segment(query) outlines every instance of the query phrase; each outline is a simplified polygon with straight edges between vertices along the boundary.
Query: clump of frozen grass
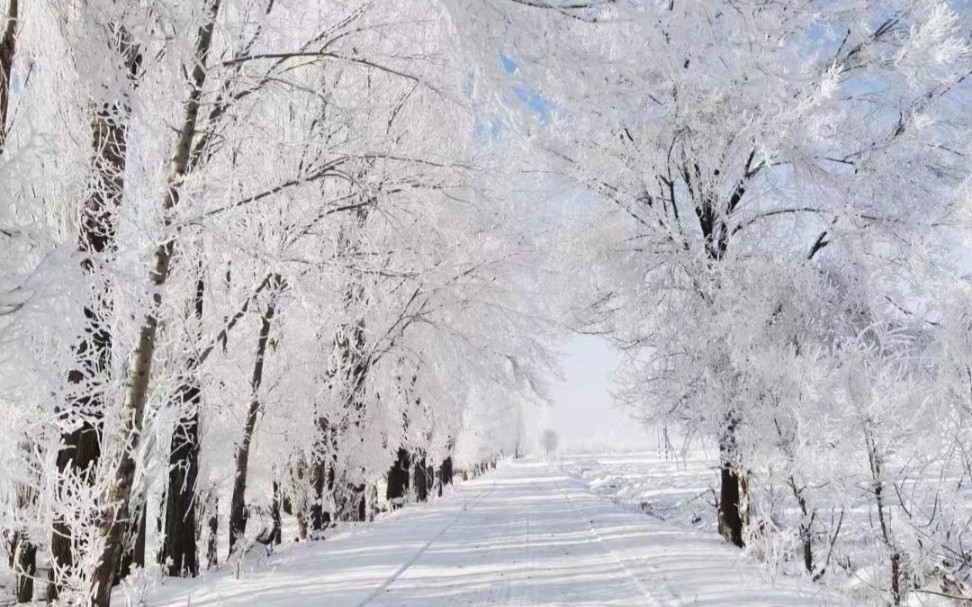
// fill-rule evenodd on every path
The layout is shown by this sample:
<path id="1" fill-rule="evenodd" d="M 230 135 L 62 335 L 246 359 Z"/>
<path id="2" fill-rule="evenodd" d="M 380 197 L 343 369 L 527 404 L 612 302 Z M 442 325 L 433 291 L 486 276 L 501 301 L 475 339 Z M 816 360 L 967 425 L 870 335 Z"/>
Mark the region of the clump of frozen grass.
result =
<path id="1" fill-rule="evenodd" d="M 151 590 L 161 585 L 162 575 L 161 565 L 152 564 L 146 567 L 136 567 L 129 575 L 122 579 L 118 591 L 122 596 L 124 603 L 127 607 L 147 607 L 148 603 L 146 599 Z"/>

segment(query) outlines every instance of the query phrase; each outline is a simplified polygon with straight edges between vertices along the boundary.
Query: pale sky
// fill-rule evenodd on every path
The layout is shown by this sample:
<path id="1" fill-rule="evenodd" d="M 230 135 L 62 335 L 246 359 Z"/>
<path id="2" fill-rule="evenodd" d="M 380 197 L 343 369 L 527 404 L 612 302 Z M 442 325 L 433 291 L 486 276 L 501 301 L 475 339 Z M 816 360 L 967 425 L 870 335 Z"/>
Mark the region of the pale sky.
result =
<path id="1" fill-rule="evenodd" d="M 617 409 L 611 395 L 613 384 L 611 376 L 620 360 L 617 354 L 604 339 L 590 336 L 577 336 L 565 347 L 562 362 L 564 381 L 553 381 L 552 390 L 555 405 L 541 416 L 541 424 L 554 429 L 559 435 L 562 448 L 604 447 L 621 448 L 647 447 L 650 441 L 649 435 Z"/>

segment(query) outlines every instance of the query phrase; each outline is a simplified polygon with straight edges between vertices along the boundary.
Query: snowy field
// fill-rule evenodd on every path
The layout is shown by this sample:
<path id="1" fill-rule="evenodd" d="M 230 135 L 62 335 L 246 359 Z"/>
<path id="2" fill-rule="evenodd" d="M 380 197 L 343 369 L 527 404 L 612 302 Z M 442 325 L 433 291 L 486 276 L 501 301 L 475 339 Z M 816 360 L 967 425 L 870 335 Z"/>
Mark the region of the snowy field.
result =
<path id="1" fill-rule="evenodd" d="M 192 580 L 167 578 L 161 583 L 143 578 L 144 596 L 131 581 L 123 588 L 129 605 L 141 600 L 149 607 L 293 607 L 312 604 L 333 607 L 446 607 L 468 605 L 553 605 L 685 607 L 690 606 L 754 606 L 837 605 L 843 603 L 795 580 L 771 579 L 761 568 L 715 535 L 634 512 L 603 497 L 604 488 L 565 471 L 556 463 L 531 460 L 503 464 L 483 477 L 461 484 L 452 494 L 430 505 L 412 506 L 381 518 L 375 524 L 337 532 L 322 542 L 286 543 L 271 555 L 252 556 L 236 571 L 232 567 Z M 564 461 L 566 470 L 573 470 L 581 460 Z"/>
<path id="2" fill-rule="evenodd" d="M 656 449 L 621 453 L 589 453 L 564 455 L 558 462 L 566 472 L 586 483 L 592 492 L 626 509 L 637 510 L 654 518 L 694 527 L 700 530 L 716 532 L 716 520 L 712 489 L 718 480 L 715 468 L 716 460 L 706 458 L 704 452 L 697 452 L 684 459 L 667 456 Z"/>
<path id="3" fill-rule="evenodd" d="M 627 511 L 640 513 L 652 520 L 678 526 L 712 538 L 717 538 L 716 496 L 715 489 L 718 485 L 718 460 L 716 450 L 699 447 L 674 455 L 661 449 L 649 449 L 646 444 L 643 449 L 626 452 L 594 452 L 565 454 L 558 459 L 558 465 L 569 477 L 582 484 L 593 494 Z M 843 595 L 851 605 L 884 605 L 876 590 L 883 587 L 882 572 L 874 567 L 874 537 L 878 523 L 863 489 L 859 498 L 848 503 L 840 515 L 840 533 L 829 549 L 834 563 L 829 574 L 817 582 L 818 593 L 826 586 L 830 592 Z M 760 538 L 752 538 L 745 553 L 751 564 L 756 565 L 766 580 L 807 579 L 800 558 L 798 539 L 781 524 Z M 911 593 L 903 603 L 915 607 L 951 606 L 963 603 L 930 591 Z M 778 516 L 786 518 L 793 527 L 800 518 L 800 513 L 785 488 L 762 487 L 764 493 L 781 495 Z M 828 545 L 815 546 L 820 552 L 827 552 Z"/>

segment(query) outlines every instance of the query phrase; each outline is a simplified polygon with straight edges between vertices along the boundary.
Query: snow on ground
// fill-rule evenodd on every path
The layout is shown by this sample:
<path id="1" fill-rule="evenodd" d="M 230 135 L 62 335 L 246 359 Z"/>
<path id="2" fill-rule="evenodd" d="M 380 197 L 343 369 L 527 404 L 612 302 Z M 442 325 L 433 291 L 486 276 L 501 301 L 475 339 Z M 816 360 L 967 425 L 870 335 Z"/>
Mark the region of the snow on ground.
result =
<path id="1" fill-rule="evenodd" d="M 225 570 L 193 580 L 166 579 L 147 589 L 143 603 L 149 607 L 293 607 L 307 605 L 335 607 L 437 607 L 475 605 L 531 606 L 535 605 L 683 607 L 692 606 L 779 607 L 841 604 L 810 586 L 788 579 L 769 580 L 758 565 L 711 534 L 647 516 L 599 496 L 586 481 L 553 463 L 533 460 L 501 464 L 497 471 L 467 483 L 434 504 L 409 507 L 320 542 L 283 545 L 274 555 L 257 557 L 244 564 L 237 580 L 234 571 Z"/>
<path id="2" fill-rule="evenodd" d="M 714 486 L 718 486 L 718 462 L 716 449 L 696 444 L 675 455 L 646 441 L 640 450 L 628 452 L 575 452 L 561 455 L 557 462 L 560 468 L 586 485 L 591 492 L 628 511 L 641 513 L 666 524 L 674 524 L 714 538 L 717 528 Z M 887 588 L 886 572 L 872 565 L 875 553 L 873 529 L 877 523 L 863 492 L 859 498 L 846 504 L 846 519 L 834 552 L 857 565 L 852 569 L 834 565 L 823 582 L 829 585 L 831 592 L 841 592 L 852 605 L 881 604 L 879 588 Z M 803 577 L 802 563 L 796 556 L 781 557 L 779 553 L 771 558 L 758 560 L 772 548 L 772 537 L 762 544 L 751 544 L 748 550 L 748 559 L 768 577 Z M 906 598 L 905 604 L 926 607 L 956 604 L 930 593 L 913 593 Z M 785 515 L 797 520 L 800 515 L 795 504 L 790 504 L 788 493 L 784 491 Z M 787 549 L 793 551 L 800 549 L 794 536 Z"/>
<path id="3" fill-rule="evenodd" d="M 652 449 L 632 452 L 618 452 L 574 453 L 562 456 L 558 464 L 570 474 L 582 478 L 594 493 L 630 509 L 636 509 L 661 520 L 676 522 L 715 532 L 716 522 L 715 496 L 712 488 L 718 484 L 717 460 L 706 456 L 704 450 L 698 449 L 675 457 L 661 449 Z"/>

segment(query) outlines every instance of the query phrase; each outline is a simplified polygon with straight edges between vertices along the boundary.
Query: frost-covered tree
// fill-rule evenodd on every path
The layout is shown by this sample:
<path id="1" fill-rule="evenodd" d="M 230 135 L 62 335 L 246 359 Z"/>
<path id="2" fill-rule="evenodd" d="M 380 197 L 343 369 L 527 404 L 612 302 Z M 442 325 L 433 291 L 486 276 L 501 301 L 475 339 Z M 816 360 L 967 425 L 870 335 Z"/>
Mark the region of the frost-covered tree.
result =
<path id="1" fill-rule="evenodd" d="M 967 289 L 945 262 L 968 196 L 969 12 L 937 0 L 745 2 L 360 0 L 332 3 L 273 0 L 163 0 L 24 3 L 8 0 L 0 44 L 0 243 L 0 413 L 4 414 L 0 522 L 24 601 L 35 562 L 51 562 L 50 595 L 65 603 L 107 605 L 118 578 L 155 560 L 170 575 L 195 575 L 228 544 L 234 560 L 258 541 L 279 542 L 282 511 L 292 512 L 307 535 L 374 511 L 373 488 L 387 473 L 408 481 L 421 501 L 451 481 L 453 465 L 467 469 L 520 448 L 520 408 L 544 401 L 556 323 L 607 334 L 627 353 L 620 396 L 644 422 L 678 425 L 713 438 L 720 454 L 718 526 L 729 540 L 767 556 L 786 543 L 813 579 L 864 561 L 892 603 L 932 580 L 968 576 L 960 489 L 942 480 L 967 465 Z M 865 506 L 880 524 L 871 529 L 844 530 L 840 513 Z M 579 194 L 562 210 L 544 204 L 551 185 Z M 823 461 L 838 478 L 826 489 Z M 944 434 L 946 450 L 926 448 Z M 945 284 L 947 303 L 932 297 Z"/>
<path id="2" fill-rule="evenodd" d="M 353 503 L 386 471 L 398 448 L 405 446 L 436 462 L 450 461 L 474 389 L 539 394 L 547 335 L 517 288 L 518 271 L 530 248 L 513 224 L 509 201 L 490 195 L 490 151 L 477 143 L 464 89 L 467 66 L 451 49 L 449 22 L 415 15 L 444 15 L 434 2 L 311 4 L 238 0 L 99 2 L 79 6 L 61 2 L 9 8 L 1 57 L 5 117 L 3 187 L 17 204 L 4 209 L 2 233 L 11 254 L 2 265 L 4 358 L 1 408 L 15 422 L 2 432 L 11 445 L 1 474 L 5 532 L 25 574 L 35 548 L 53 562 L 50 596 L 81 604 L 108 605 L 112 584 L 132 567 L 146 564 L 145 544 L 160 546 L 159 560 L 171 575 L 195 575 L 200 567 L 197 521 L 207 521 L 210 565 L 222 530 L 243 549 L 264 533 L 245 524 L 269 509 L 278 531 L 281 501 L 311 493 L 299 517 L 326 507 L 336 517 L 349 486 Z M 162 537 L 151 536 L 155 517 Z"/>
<path id="3" fill-rule="evenodd" d="M 865 303 L 891 309 L 915 284 L 899 270 L 913 252 L 934 240 L 936 227 L 950 220 L 955 189 L 968 172 L 963 153 L 961 99 L 967 94 L 969 67 L 968 29 L 960 14 L 938 2 L 863 2 L 809 3 L 801 7 L 768 3 L 663 3 L 602 9 L 602 22 L 584 41 L 609 70 L 580 69 L 592 84 L 578 95 L 558 97 L 565 122 L 548 144 L 559 160 L 560 170 L 617 208 L 600 255 L 603 262 L 588 320 L 611 334 L 630 354 L 626 394 L 651 419 L 684 422 L 719 438 L 721 458 L 720 528 L 731 541 L 742 546 L 746 536 L 748 467 L 747 426 L 757 424 L 768 387 L 752 368 L 757 352 L 817 347 L 801 343 L 804 327 L 786 324 L 813 291 L 792 295 L 787 288 L 819 289 L 820 280 L 788 280 L 789 275 L 849 270 L 862 281 L 847 286 Z"/>

